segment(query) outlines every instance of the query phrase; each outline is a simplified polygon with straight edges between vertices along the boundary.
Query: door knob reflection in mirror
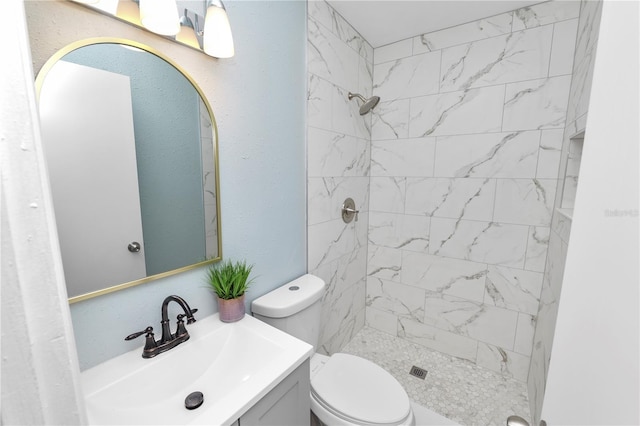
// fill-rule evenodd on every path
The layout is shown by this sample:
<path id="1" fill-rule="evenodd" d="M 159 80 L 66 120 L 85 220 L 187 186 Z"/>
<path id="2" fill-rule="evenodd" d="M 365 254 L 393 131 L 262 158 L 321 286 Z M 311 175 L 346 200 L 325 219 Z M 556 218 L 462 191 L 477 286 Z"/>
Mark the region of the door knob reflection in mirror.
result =
<path id="1" fill-rule="evenodd" d="M 129 251 L 133 253 L 137 253 L 140 252 L 141 248 L 141 247 L 140 243 L 134 241 L 134 242 L 129 243 L 128 248 Z"/>

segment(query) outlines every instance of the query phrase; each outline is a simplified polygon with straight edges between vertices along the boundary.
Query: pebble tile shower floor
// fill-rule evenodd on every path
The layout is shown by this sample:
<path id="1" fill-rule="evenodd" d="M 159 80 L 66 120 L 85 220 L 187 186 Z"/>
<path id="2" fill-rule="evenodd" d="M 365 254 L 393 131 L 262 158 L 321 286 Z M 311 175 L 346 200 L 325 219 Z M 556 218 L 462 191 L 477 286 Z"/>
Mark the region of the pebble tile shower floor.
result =
<path id="1" fill-rule="evenodd" d="M 529 412 L 526 384 L 509 378 L 466 361 L 440 353 L 365 326 L 341 351 L 373 361 L 388 371 L 403 385 L 411 400 L 462 425 L 505 426 L 508 416 L 515 414 L 527 419 Z M 409 371 L 415 365 L 428 371 L 425 380 L 409 375 Z"/>

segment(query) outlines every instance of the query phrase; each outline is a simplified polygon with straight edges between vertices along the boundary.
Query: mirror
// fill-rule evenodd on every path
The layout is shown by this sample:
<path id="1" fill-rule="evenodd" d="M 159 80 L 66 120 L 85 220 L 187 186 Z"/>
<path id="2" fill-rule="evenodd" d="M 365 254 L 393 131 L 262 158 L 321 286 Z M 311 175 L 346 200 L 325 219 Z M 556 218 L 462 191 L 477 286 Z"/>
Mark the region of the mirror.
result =
<path id="1" fill-rule="evenodd" d="M 217 131 L 211 108 L 195 82 L 174 63 L 153 49 L 132 41 L 111 39 L 93 39 L 72 44 L 61 50 L 44 65 L 36 80 L 44 151 L 48 170 L 65 276 L 70 303 L 129 287 L 219 260 L 221 256 Z"/>

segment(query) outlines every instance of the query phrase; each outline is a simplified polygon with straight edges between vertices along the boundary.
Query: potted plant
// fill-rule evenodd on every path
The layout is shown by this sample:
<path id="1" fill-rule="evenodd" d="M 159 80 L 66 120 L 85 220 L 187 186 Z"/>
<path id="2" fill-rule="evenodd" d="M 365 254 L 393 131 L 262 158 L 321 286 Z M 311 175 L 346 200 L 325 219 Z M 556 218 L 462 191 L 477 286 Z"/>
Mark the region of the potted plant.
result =
<path id="1" fill-rule="evenodd" d="M 234 322 L 243 318 L 245 314 L 245 308 L 244 301 L 246 291 L 253 281 L 248 279 L 254 265 L 248 265 L 243 261 L 239 261 L 235 262 L 228 260 L 212 266 L 208 269 L 207 276 L 207 282 L 216 294 L 218 298 L 219 316 L 221 321 L 226 322 Z"/>

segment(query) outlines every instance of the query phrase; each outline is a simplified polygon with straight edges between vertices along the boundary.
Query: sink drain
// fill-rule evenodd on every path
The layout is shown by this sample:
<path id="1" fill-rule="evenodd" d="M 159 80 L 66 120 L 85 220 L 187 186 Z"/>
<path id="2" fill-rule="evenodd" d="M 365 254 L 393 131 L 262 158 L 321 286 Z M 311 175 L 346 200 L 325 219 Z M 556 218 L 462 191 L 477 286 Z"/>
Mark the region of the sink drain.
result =
<path id="1" fill-rule="evenodd" d="M 196 409 L 202 405 L 204 398 L 203 393 L 198 391 L 197 391 L 190 393 L 185 399 L 185 407 L 190 410 Z"/>

